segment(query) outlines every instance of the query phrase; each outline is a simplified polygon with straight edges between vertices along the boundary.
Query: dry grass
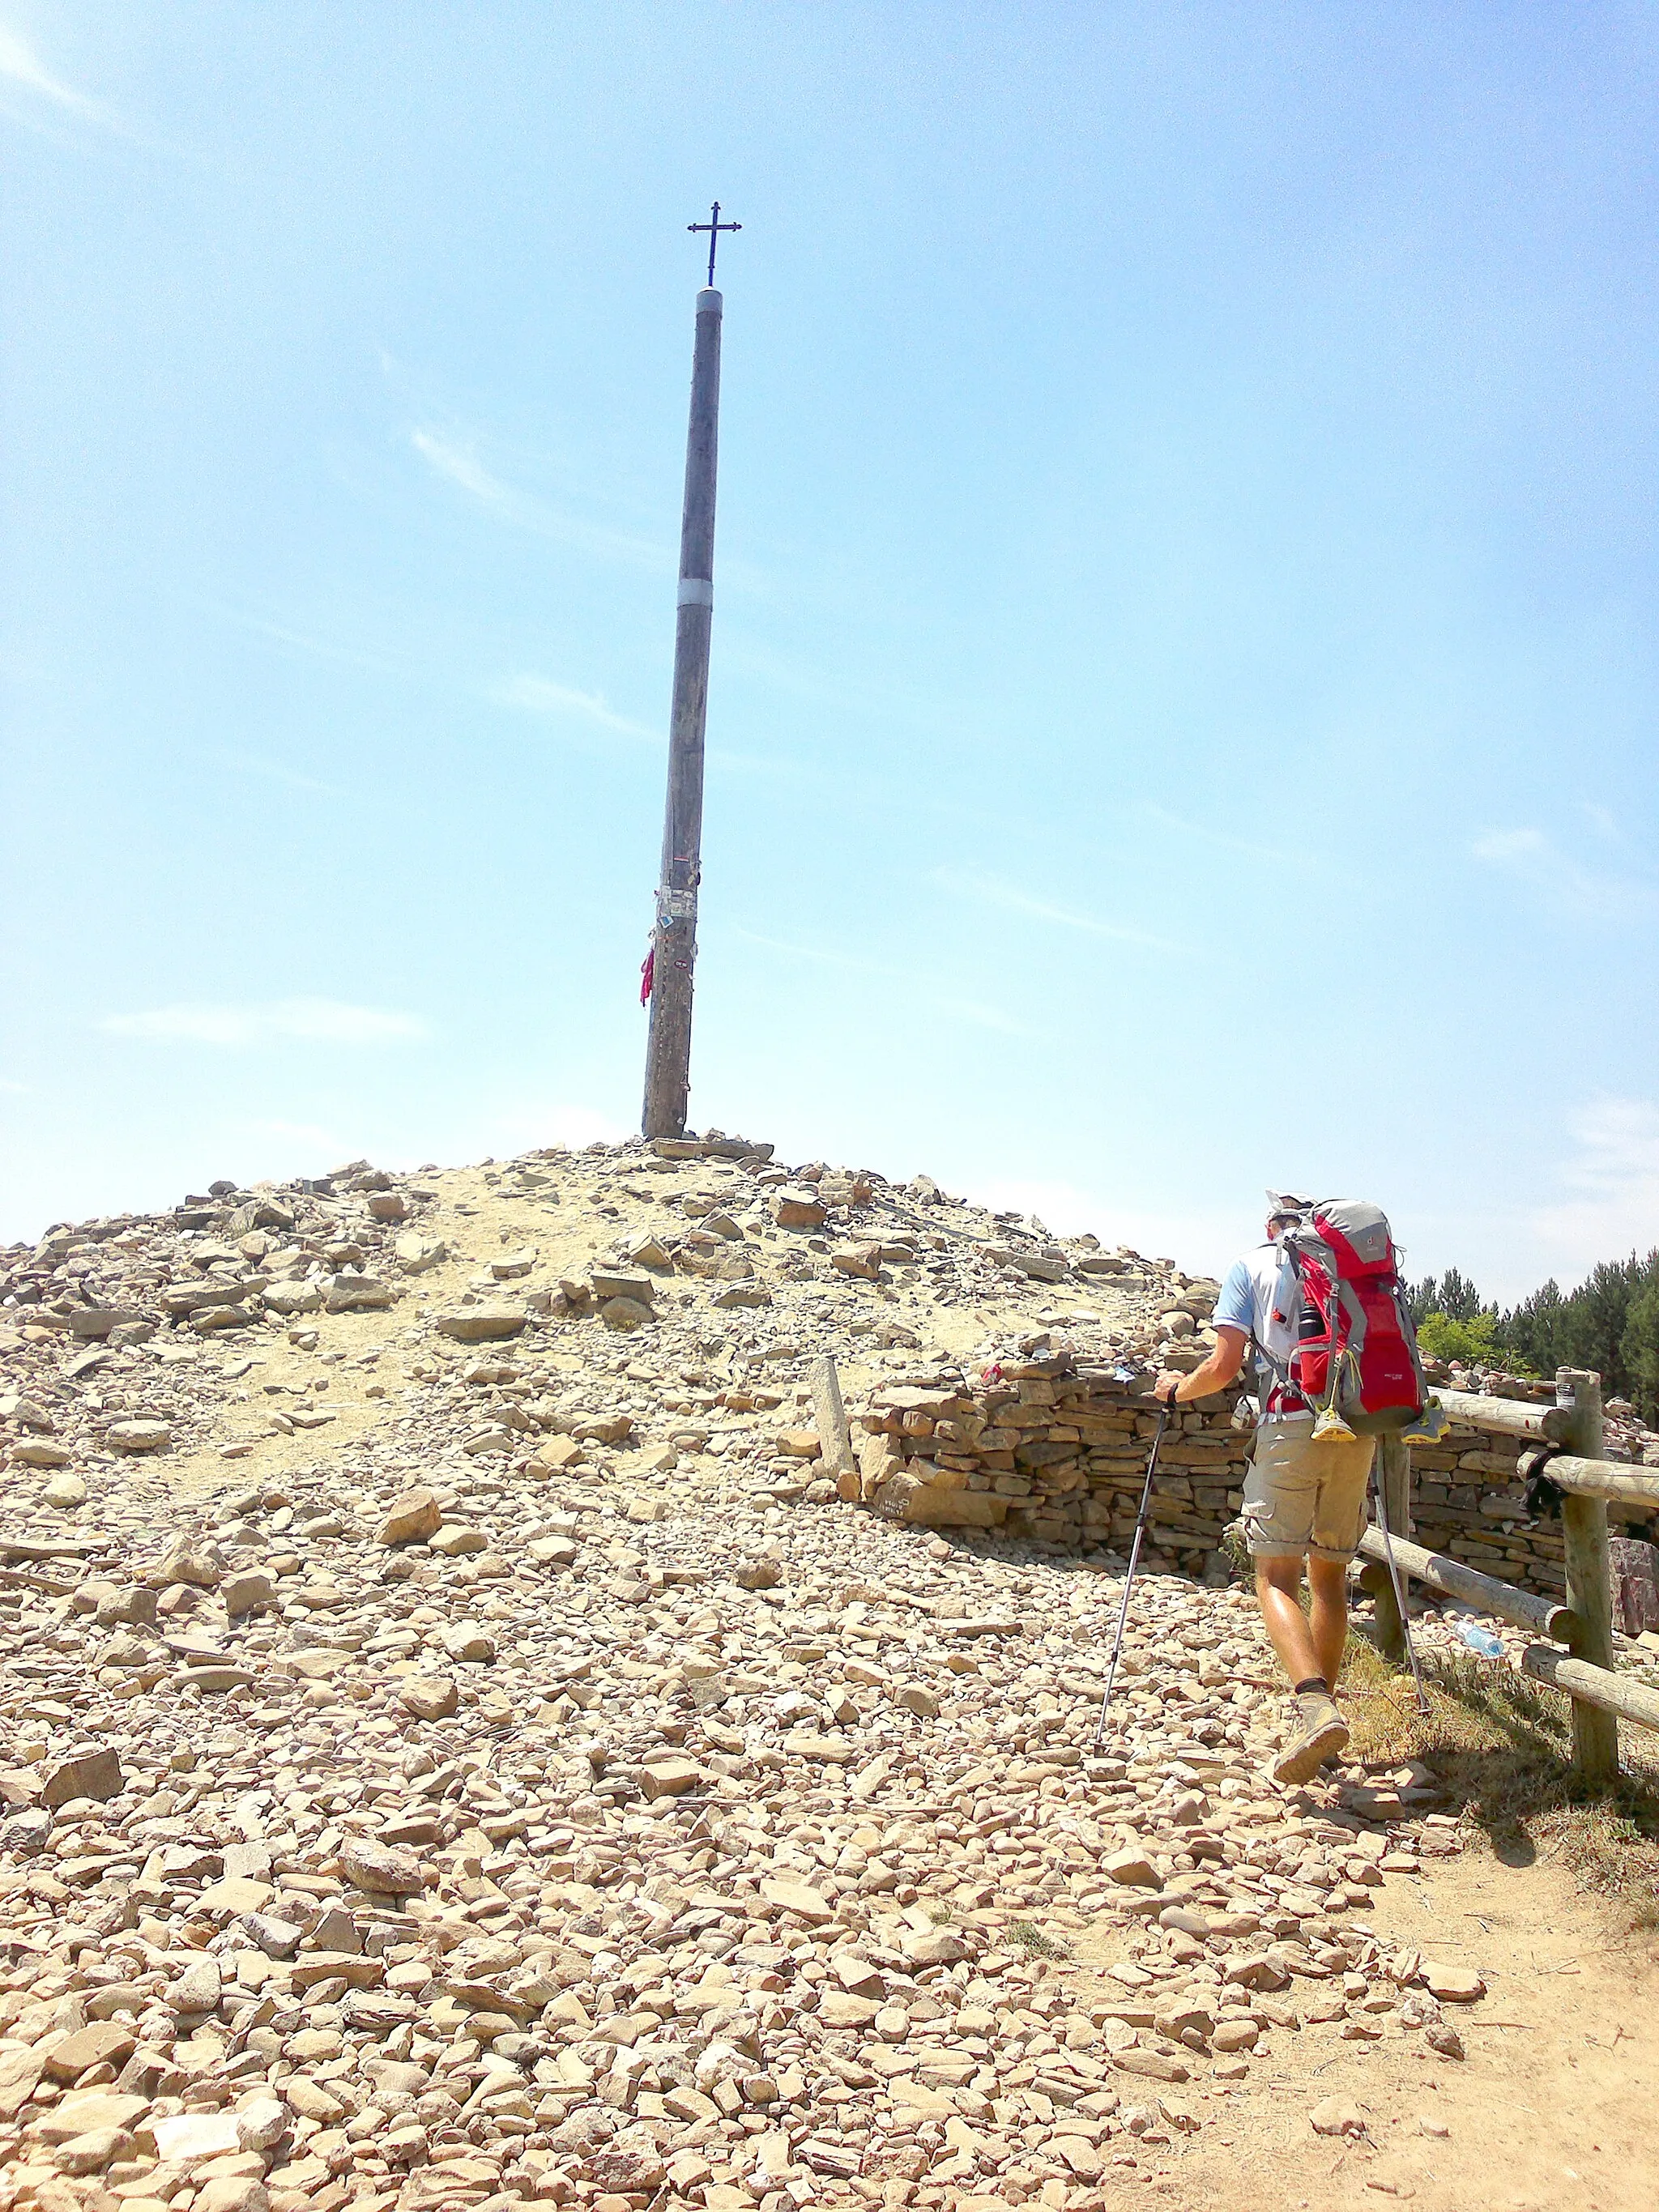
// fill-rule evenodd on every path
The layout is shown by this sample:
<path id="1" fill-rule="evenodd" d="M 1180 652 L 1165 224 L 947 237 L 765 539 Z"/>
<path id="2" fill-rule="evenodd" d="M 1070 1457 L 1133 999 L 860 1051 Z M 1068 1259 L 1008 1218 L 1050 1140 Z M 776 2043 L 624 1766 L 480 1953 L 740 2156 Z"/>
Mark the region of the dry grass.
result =
<path id="1" fill-rule="evenodd" d="M 1073 1945 L 1066 1936 L 1029 1920 L 1011 1919 L 1001 1932 L 1006 1942 L 1034 1957 L 1050 1960 L 1069 1960 L 1073 1955 Z"/>
<path id="2" fill-rule="evenodd" d="M 1626 1771 L 1611 1792 L 1591 1796 L 1571 1776 L 1571 1700 L 1503 1663 L 1438 1653 L 1419 1654 L 1430 1710 L 1419 1713 L 1409 1673 L 1390 1666 L 1362 1634 L 1352 1637 L 1343 1681 L 1353 1734 L 1350 1756 L 1370 1765 L 1420 1759 L 1446 1790 L 1447 1807 L 1486 1832 L 1498 1856 L 1515 1863 L 1544 1854 L 1566 1864 L 1584 1890 L 1606 1898 L 1627 1930 L 1659 1931 L 1659 1764 L 1642 1732 L 1626 1726 L 1620 1733 Z"/>

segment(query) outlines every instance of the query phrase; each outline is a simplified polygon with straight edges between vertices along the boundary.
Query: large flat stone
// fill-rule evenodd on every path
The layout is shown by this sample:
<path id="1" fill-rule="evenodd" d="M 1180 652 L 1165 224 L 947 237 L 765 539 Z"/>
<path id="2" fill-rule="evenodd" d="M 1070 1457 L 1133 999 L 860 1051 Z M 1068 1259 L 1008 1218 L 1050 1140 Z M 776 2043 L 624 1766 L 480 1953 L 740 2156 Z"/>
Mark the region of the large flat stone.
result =
<path id="1" fill-rule="evenodd" d="M 530 1319 L 526 1311 L 501 1303 L 449 1309 L 434 1316 L 432 1325 L 439 1334 L 465 1343 L 508 1340 L 520 1334 Z"/>
<path id="2" fill-rule="evenodd" d="M 900 1517 L 906 1524 L 937 1528 L 997 1528 L 1004 1524 L 1009 1501 L 988 1492 L 939 1489 L 930 1484 L 917 1487 L 907 1498 Z"/>
<path id="3" fill-rule="evenodd" d="M 125 1777 L 119 1756 L 114 1747 L 106 1747 L 57 1762 L 47 1772 L 40 1789 L 40 1802 L 51 1810 L 77 1799 L 106 1801 L 119 1794 L 125 1787 Z"/>
<path id="4" fill-rule="evenodd" d="M 805 1883 L 785 1877 L 773 1877 L 763 1881 L 760 1891 L 764 1900 L 780 1910 L 795 1914 L 811 1925 L 826 1925 L 836 1918 L 835 1908 L 822 1894 Z"/>

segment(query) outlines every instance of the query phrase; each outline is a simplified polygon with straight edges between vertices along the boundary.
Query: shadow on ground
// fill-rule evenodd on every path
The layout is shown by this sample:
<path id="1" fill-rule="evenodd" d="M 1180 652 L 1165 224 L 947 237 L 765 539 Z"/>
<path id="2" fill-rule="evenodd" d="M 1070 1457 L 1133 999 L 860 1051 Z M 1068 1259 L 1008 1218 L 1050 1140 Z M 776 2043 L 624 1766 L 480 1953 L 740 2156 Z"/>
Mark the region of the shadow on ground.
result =
<path id="1" fill-rule="evenodd" d="M 1659 1930 L 1659 1763 L 1627 1729 L 1622 1746 L 1626 1770 L 1610 1793 L 1586 1793 L 1571 1775 L 1571 1700 L 1502 1662 L 1438 1653 L 1419 1655 L 1429 1711 L 1418 1712 L 1409 1675 L 1384 1660 L 1364 1630 L 1352 1638 L 1346 1676 L 1355 1728 L 1352 1755 L 1369 1763 L 1420 1759 L 1444 1791 L 1448 1808 L 1484 1832 L 1496 1857 L 1506 1866 L 1524 1869 L 1543 1855 L 1560 1859 L 1584 1889 L 1610 1899 L 1630 1930 Z"/>

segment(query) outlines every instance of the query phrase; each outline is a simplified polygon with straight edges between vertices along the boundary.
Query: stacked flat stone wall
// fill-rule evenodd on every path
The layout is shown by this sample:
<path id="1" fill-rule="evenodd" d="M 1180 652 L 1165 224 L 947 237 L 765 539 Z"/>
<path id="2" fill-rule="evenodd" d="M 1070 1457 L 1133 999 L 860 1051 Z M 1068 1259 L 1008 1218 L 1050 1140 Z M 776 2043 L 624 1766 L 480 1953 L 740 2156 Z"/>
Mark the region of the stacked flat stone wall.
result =
<path id="1" fill-rule="evenodd" d="M 1437 1444 L 1413 1447 L 1413 1539 L 1426 1547 L 1451 1556 L 1495 1577 L 1554 1597 L 1565 1591 L 1562 1528 L 1559 1512 L 1530 1516 L 1517 1462 L 1527 1448 L 1522 1440 L 1492 1436 L 1455 1424 Z M 1607 1509 L 1613 1534 L 1650 1537 L 1654 1518 L 1636 1506 L 1611 1503 Z"/>
<path id="2" fill-rule="evenodd" d="M 842 1486 L 890 1517 L 927 1526 L 988 1528 L 1064 1546 L 1127 1551 L 1157 1419 L 1146 1382 L 1056 1357 L 993 1367 L 971 1383 L 910 1384 L 878 1389 L 854 1418 L 860 1467 Z M 1436 1444 L 1413 1448 L 1413 1539 L 1524 1588 L 1557 1595 L 1565 1588 L 1559 1517 L 1529 1516 L 1518 1465 L 1522 1444 L 1455 1424 Z M 1228 1527 L 1239 1515 L 1251 1437 L 1233 1425 L 1233 1395 L 1182 1411 L 1165 1432 L 1145 1559 L 1202 1578 Z"/>
<path id="3" fill-rule="evenodd" d="M 1119 1374 L 1053 1358 L 994 1366 L 969 1385 L 894 1386 L 876 1391 L 854 1421 L 864 1431 L 859 1452 L 858 1494 L 877 1510 L 893 1517 L 931 1526 L 984 1528 L 1065 1545 L 1123 1550 L 1130 1540 L 1158 1417 L 1145 1383 L 1127 1382 Z M 1232 1426 L 1231 1398 L 1180 1413 L 1166 1432 L 1149 1537 L 1151 1562 L 1200 1575 L 1240 1506 L 1249 1437 Z"/>

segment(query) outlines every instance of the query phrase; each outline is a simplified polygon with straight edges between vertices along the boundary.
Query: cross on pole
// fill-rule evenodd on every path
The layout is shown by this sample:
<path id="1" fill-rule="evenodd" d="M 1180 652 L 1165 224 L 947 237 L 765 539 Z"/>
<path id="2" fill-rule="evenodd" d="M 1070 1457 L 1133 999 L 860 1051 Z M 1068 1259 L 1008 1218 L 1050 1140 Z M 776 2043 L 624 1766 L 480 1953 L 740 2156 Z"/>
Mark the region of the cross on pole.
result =
<path id="1" fill-rule="evenodd" d="M 693 233 L 708 232 L 710 235 L 710 250 L 708 261 L 708 284 L 712 290 L 714 284 L 715 262 L 719 234 L 740 231 L 742 225 L 737 222 L 722 223 L 719 221 L 720 204 L 717 201 L 712 204 L 710 223 L 694 223 L 688 225 L 688 231 Z"/>

